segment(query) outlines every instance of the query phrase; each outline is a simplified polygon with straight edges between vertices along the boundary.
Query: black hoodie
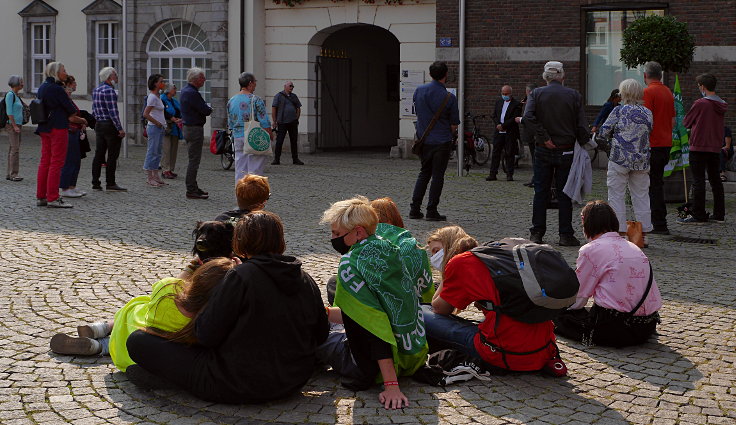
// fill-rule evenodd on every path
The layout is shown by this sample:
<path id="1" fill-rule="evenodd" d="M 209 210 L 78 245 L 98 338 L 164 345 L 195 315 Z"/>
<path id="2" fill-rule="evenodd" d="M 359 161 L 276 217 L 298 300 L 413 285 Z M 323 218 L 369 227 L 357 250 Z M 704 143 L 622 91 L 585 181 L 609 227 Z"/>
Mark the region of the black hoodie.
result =
<path id="1" fill-rule="evenodd" d="M 212 398 L 234 403 L 267 401 L 284 397 L 298 391 L 309 379 L 316 363 L 315 350 L 327 337 L 329 326 L 319 289 L 312 278 L 301 269 L 301 262 L 294 257 L 279 255 L 264 255 L 253 257 L 231 270 L 211 296 L 208 304 L 196 320 L 195 331 L 200 344 L 211 349 L 199 359 L 202 363 L 196 365 L 217 395 Z"/>

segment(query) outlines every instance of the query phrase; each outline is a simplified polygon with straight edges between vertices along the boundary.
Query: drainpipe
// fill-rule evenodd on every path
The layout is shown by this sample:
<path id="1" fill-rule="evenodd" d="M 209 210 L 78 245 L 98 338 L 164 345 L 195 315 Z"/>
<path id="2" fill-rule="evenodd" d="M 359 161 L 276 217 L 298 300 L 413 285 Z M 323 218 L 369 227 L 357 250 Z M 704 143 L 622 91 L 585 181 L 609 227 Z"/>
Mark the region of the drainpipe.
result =
<path id="1" fill-rule="evenodd" d="M 464 90 L 465 68 L 465 56 L 464 52 L 465 48 L 465 0 L 459 0 L 459 71 L 457 92 L 457 96 L 460 120 L 458 128 L 457 167 L 458 176 L 462 176 L 463 167 L 464 149 Z"/>
<path id="2" fill-rule="evenodd" d="M 121 63 L 122 73 L 122 82 L 119 82 L 120 91 L 123 99 L 122 106 L 122 122 L 123 130 L 127 129 L 127 112 L 128 108 L 127 95 L 127 90 L 126 86 L 127 82 L 127 8 L 127 0 L 122 0 L 122 59 Z M 123 156 L 124 158 L 128 158 L 128 141 L 127 130 L 126 132 L 126 137 L 122 140 Z"/>

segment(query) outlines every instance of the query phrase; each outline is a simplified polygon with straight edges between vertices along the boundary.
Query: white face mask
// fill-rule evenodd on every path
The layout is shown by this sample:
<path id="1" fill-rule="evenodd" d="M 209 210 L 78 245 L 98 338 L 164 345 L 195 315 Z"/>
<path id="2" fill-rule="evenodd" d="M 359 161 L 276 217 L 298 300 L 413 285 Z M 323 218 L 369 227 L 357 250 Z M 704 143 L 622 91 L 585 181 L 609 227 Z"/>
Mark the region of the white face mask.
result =
<path id="1" fill-rule="evenodd" d="M 444 256 L 444 249 L 441 249 L 438 251 L 430 257 L 430 262 L 433 267 L 438 270 L 441 270 L 442 261 Z"/>

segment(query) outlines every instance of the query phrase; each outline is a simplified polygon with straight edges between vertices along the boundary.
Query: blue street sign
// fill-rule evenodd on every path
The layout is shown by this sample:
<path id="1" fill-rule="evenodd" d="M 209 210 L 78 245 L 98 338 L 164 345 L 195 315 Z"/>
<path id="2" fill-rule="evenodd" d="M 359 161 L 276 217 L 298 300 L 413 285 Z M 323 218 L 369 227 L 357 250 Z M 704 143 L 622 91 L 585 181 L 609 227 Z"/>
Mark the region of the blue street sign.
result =
<path id="1" fill-rule="evenodd" d="M 440 47 L 451 47 L 452 45 L 452 38 L 448 37 L 441 37 L 439 43 Z"/>

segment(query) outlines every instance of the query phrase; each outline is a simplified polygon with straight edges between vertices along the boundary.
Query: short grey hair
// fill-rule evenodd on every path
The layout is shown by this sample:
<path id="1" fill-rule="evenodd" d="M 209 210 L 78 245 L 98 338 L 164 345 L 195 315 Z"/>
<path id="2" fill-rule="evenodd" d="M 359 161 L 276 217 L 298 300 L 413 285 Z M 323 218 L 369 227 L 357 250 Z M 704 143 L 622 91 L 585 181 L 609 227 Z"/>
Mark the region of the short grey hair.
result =
<path id="1" fill-rule="evenodd" d="M 14 88 L 20 86 L 23 82 L 23 78 L 17 75 L 11 75 L 9 78 L 8 83 L 9 87 Z"/>
<path id="2" fill-rule="evenodd" d="M 649 61 L 644 64 L 644 72 L 647 77 L 658 80 L 662 78 L 662 71 L 663 71 L 662 67 L 658 62 L 654 61 Z"/>
<path id="3" fill-rule="evenodd" d="M 163 93 L 168 93 L 173 88 L 177 88 L 175 83 L 171 82 L 172 81 L 167 81 L 164 88 Z"/>
<path id="4" fill-rule="evenodd" d="M 625 105 L 634 105 L 643 103 L 643 99 L 644 89 L 640 82 L 634 79 L 626 79 L 620 83 L 619 88 L 619 94 L 621 98 L 621 103 Z"/>
<path id="5" fill-rule="evenodd" d="M 58 77 L 58 73 L 61 68 L 64 67 L 64 64 L 60 62 L 52 62 L 48 63 L 44 71 L 44 77 L 46 78 L 53 77 L 56 82 L 60 81 Z"/>
<path id="6" fill-rule="evenodd" d="M 100 70 L 99 75 L 99 80 L 100 82 L 104 82 L 108 80 L 112 75 L 113 74 L 117 74 L 117 71 L 112 67 L 105 67 Z"/>
<path id="7" fill-rule="evenodd" d="M 196 67 L 192 68 L 187 71 L 186 79 L 188 83 L 191 83 L 202 75 L 205 75 L 205 71 L 203 69 Z"/>
<path id="8" fill-rule="evenodd" d="M 563 80 L 565 75 L 564 71 L 558 72 L 545 71 L 542 75 L 542 78 L 548 83 L 554 80 L 558 81 L 562 81 Z"/>
<path id="9" fill-rule="evenodd" d="M 241 73 L 238 79 L 239 84 L 241 88 L 245 88 L 246 87 L 252 82 L 256 81 L 256 80 L 255 76 L 251 73 L 247 72 L 242 72 L 244 73 Z"/>

